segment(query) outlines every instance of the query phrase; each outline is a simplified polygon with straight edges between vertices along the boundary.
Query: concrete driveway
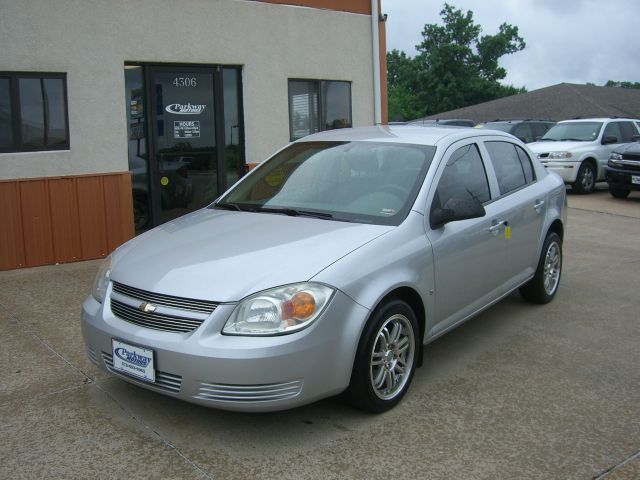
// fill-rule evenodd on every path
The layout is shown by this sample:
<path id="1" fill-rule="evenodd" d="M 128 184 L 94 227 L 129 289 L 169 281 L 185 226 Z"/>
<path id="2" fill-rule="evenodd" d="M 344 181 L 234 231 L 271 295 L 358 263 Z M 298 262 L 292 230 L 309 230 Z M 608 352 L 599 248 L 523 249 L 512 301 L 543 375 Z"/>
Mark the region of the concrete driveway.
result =
<path id="1" fill-rule="evenodd" d="M 132 386 L 97 370 L 85 357 L 79 324 L 80 302 L 89 292 L 98 261 L 0 272 L 0 478 L 155 478 L 288 479 L 323 478 L 387 479 L 391 478 L 466 479 L 578 478 L 640 479 L 640 276 L 640 195 L 634 193 L 625 201 L 611 199 L 605 191 L 588 196 L 570 195 L 569 223 L 565 241 L 565 261 L 561 287 L 554 302 L 543 307 L 526 304 L 516 294 L 429 346 L 406 399 L 393 411 L 377 416 L 363 414 L 331 399 L 291 411 L 272 414 L 233 414 L 191 405 Z"/>

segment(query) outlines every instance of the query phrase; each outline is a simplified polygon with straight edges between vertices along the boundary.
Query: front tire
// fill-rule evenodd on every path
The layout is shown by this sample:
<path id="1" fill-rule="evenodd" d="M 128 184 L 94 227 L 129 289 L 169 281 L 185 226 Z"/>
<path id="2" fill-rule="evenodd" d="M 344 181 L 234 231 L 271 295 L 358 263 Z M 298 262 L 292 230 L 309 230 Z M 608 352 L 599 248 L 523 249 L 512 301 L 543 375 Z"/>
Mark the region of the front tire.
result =
<path id="1" fill-rule="evenodd" d="M 573 189 L 578 193 L 585 194 L 591 193 L 595 190 L 596 178 L 597 173 L 593 165 L 590 162 L 586 161 L 581 164 L 578 172 L 576 180 L 572 185 Z"/>
<path id="2" fill-rule="evenodd" d="M 562 242 L 560 236 L 554 232 L 550 232 L 546 237 L 535 274 L 533 278 L 519 290 L 523 298 L 531 303 L 544 304 L 549 303 L 554 297 L 558 289 L 560 281 L 562 265 Z"/>
<path id="3" fill-rule="evenodd" d="M 357 351 L 349 387 L 345 393 L 346 399 L 355 407 L 368 412 L 377 413 L 387 411 L 399 403 L 408 389 L 413 377 L 418 358 L 419 330 L 415 314 L 409 305 L 401 300 L 395 299 L 384 303 L 375 310 L 364 329 Z"/>
<path id="4" fill-rule="evenodd" d="M 617 186 L 610 184 L 609 185 L 609 192 L 611 196 L 615 198 L 624 199 L 628 197 L 630 193 L 630 190 Z"/>

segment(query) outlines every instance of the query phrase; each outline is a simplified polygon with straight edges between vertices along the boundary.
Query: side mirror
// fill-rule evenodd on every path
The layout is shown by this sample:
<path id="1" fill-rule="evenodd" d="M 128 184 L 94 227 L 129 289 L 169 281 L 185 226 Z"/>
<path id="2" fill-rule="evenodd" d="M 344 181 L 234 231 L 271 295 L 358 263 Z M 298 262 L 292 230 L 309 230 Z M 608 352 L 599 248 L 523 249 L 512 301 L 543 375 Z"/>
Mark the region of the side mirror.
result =
<path id="1" fill-rule="evenodd" d="M 606 145 L 619 143 L 617 137 L 613 136 L 604 136 L 602 140 L 602 145 Z"/>
<path id="2" fill-rule="evenodd" d="M 445 204 L 443 208 L 438 207 L 432 208 L 430 215 L 430 225 L 432 229 L 437 229 L 441 228 L 446 224 L 455 221 L 482 217 L 487 214 L 481 203 L 474 199 L 464 199 L 455 197 L 448 200 Z"/>

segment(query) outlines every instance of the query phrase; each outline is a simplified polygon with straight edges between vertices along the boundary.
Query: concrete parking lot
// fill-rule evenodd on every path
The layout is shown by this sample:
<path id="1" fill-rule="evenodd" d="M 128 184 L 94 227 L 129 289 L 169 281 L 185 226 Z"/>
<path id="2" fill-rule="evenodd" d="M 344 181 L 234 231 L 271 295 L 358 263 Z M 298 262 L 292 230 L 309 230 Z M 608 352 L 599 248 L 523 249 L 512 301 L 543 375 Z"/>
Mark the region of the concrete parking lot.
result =
<path id="1" fill-rule="evenodd" d="M 132 386 L 97 369 L 85 357 L 79 322 L 80 305 L 90 289 L 98 261 L 0 272 L 0 478 L 69 478 L 366 479 L 413 478 L 438 479 L 591 479 L 640 479 L 640 298 L 638 291 L 640 264 L 640 194 L 633 192 L 628 200 L 615 200 L 602 191 L 588 196 L 569 195 L 569 222 L 564 245 L 565 258 L 561 287 L 555 300 L 547 306 L 531 306 L 515 294 L 426 348 L 424 367 L 418 370 L 408 395 L 396 409 L 381 415 L 366 415 L 331 399 L 291 411 L 269 414 L 234 414 L 191 405 Z"/>

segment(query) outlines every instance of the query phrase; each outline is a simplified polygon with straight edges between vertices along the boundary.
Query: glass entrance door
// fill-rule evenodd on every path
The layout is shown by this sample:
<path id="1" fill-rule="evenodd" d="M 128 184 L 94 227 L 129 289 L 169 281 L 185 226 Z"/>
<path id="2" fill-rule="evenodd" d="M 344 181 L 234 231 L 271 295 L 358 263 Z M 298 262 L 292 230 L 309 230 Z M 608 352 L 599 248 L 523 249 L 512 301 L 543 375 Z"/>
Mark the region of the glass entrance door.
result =
<path id="1" fill-rule="evenodd" d="M 240 67 L 211 65 L 203 66 L 170 66 L 127 63 L 125 67 L 125 96 L 126 102 L 129 167 L 132 176 L 133 204 L 135 228 L 138 233 L 207 205 L 242 176 L 244 169 L 244 140 L 242 102 L 242 79 Z"/>
<path id="2" fill-rule="evenodd" d="M 153 110 L 152 130 L 154 173 L 151 178 L 159 224 L 207 205 L 218 196 L 218 163 L 217 158 L 214 95 L 214 69 L 175 68 L 158 67 L 151 70 L 151 90 Z"/>

